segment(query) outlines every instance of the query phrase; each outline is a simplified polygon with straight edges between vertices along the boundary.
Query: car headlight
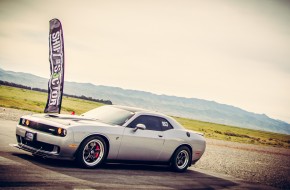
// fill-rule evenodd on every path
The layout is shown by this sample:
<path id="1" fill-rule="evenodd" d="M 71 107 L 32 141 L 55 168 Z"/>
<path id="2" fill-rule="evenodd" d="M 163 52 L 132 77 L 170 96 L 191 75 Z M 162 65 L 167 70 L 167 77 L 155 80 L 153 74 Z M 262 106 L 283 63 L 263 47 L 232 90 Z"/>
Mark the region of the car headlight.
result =
<path id="1" fill-rule="evenodd" d="M 29 126 L 30 122 L 29 120 L 22 118 L 20 118 L 19 124 L 25 126 Z"/>
<path id="2" fill-rule="evenodd" d="M 67 132 L 67 130 L 62 128 L 58 128 L 57 131 L 57 135 L 62 136 L 62 137 L 66 136 Z"/>

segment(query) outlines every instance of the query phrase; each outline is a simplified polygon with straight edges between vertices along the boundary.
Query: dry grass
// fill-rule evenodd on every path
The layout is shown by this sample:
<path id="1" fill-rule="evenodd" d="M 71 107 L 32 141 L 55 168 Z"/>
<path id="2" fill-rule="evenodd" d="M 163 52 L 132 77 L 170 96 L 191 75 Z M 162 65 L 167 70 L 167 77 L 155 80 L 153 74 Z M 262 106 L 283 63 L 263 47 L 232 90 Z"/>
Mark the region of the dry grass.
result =
<path id="1" fill-rule="evenodd" d="M 4 86 L 0 86 L 0 106 L 25 110 L 37 112 L 43 112 L 46 104 L 47 98 L 47 93 L 33 91 L 31 90 L 21 89 L 12 87 Z M 69 113 L 73 111 L 75 111 L 76 114 L 80 114 L 92 109 L 100 106 L 104 104 L 80 99 L 78 99 L 64 96 L 63 99 L 62 104 L 62 108 L 61 113 Z"/>
<path id="2" fill-rule="evenodd" d="M 205 137 L 215 139 L 237 142 L 245 143 L 249 144 L 266 145 L 270 146 L 279 147 L 290 148 L 290 135 L 276 133 L 249 129 L 232 126 L 225 125 L 206 122 L 189 119 L 183 118 L 175 117 L 175 119 L 188 129 L 204 133 Z"/>

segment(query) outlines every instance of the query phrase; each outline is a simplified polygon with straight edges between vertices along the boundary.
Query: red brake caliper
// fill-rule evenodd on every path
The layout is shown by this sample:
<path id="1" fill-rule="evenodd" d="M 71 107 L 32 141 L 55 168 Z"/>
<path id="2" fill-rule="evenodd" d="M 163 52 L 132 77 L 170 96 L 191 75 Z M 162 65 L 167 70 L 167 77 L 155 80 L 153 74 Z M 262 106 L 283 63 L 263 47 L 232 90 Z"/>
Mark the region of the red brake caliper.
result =
<path id="1" fill-rule="evenodd" d="M 98 158 L 99 157 L 100 149 L 99 144 L 96 144 L 96 146 L 95 150 L 96 150 L 95 154 L 95 158 Z"/>

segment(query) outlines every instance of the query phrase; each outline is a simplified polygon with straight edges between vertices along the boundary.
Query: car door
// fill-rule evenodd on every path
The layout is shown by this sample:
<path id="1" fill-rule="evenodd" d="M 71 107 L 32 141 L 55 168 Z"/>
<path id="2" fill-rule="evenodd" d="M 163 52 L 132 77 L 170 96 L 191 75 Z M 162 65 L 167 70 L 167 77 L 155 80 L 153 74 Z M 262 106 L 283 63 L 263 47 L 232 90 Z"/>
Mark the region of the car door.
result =
<path id="1" fill-rule="evenodd" d="M 157 161 L 160 154 L 163 148 L 164 142 L 163 132 L 162 130 L 161 121 L 159 117 L 152 116 L 146 115 L 141 115 L 131 122 L 124 130 L 124 131 L 118 157 L 119 160 L 127 160 L 150 161 Z M 136 129 L 137 124 L 141 124 L 145 125 L 146 129 Z"/>

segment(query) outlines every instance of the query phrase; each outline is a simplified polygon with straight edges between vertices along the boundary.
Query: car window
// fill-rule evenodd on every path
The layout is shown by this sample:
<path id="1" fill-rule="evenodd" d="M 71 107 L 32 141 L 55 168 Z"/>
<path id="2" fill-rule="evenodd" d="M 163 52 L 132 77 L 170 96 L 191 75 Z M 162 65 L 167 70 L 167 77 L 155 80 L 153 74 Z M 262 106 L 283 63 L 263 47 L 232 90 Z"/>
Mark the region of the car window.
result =
<path id="1" fill-rule="evenodd" d="M 146 130 L 151 130 L 160 131 L 172 129 L 172 127 L 171 125 L 166 119 L 158 117 L 145 115 L 142 115 L 138 117 L 128 125 L 128 127 L 133 128 L 135 128 L 137 124 L 144 124 L 146 126 Z"/>

